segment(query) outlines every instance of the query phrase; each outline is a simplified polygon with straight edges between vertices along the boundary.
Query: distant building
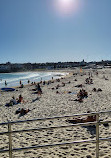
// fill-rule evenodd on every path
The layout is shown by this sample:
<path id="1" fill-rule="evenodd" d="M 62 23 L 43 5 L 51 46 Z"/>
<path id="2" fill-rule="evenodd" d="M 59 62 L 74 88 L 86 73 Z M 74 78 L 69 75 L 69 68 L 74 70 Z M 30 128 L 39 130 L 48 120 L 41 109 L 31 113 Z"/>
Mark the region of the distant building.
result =
<path id="1" fill-rule="evenodd" d="M 80 62 L 80 66 L 86 66 L 86 63 L 83 58 L 83 61 Z"/>

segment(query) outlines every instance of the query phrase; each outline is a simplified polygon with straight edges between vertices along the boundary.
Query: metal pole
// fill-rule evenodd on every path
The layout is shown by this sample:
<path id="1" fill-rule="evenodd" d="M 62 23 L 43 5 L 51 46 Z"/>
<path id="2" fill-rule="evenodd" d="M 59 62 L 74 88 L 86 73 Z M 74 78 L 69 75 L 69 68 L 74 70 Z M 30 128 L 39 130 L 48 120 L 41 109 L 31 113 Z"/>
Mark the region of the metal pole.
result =
<path id="1" fill-rule="evenodd" d="M 99 158 L 99 114 L 96 114 L 96 122 L 97 120 L 96 127 L 96 158 Z"/>
<path id="2" fill-rule="evenodd" d="M 12 158 L 12 140 L 11 127 L 11 123 L 9 121 L 8 126 L 9 138 L 9 158 Z"/>

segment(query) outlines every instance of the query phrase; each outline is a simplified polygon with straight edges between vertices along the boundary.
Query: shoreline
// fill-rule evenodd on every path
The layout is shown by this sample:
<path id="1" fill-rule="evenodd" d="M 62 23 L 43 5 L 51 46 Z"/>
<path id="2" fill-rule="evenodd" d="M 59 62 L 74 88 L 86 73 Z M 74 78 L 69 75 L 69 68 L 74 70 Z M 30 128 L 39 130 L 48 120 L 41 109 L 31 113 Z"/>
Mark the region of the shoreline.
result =
<path id="1" fill-rule="evenodd" d="M 58 71 L 40 71 L 42 72 L 38 71 L 40 72 L 36 71 L 30 71 L 28 72 L 17 72 L 14 74 L 18 73 L 17 74 L 21 73 L 19 74 L 23 73 L 24 75 L 25 73 L 29 73 L 33 74 L 33 72 L 37 73 L 41 72 L 39 73 L 49 73 L 47 72 L 54 73 L 59 73 L 57 74 L 52 74 L 51 76 L 56 79 L 59 78 L 66 76 L 68 72 L 64 71 L 66 72 Z M 11 84 L 13 83 L 8 83 L 10 85 L 6 85 L 8 86 L 3 85 L 5 86 L 2 85 L 1 89 L 2 88 L 10 88 L 8 87 L 12 88 L 19 87 L 20 86 L 19 82 L 20 80 L 22 81 L 24 86 L 29 84 L 25 82 L 29 81 L 27 80 L 30 80 L 30 82 L 34 82 L 34 78 L 30 77 L 27 76 L 27 79 L 24 80 L 24 78 L 23 80 L 21 76 L 21 79 L 19 79 L 18 84 L 17 82 L 14 84 L 17 84 L 17 86 L 15 85 L 16 86 L 11 86 L 10 84 Z M 43 80 L 42 81 L 47 81 L 52 80 L 50 79 L 52 78 L 48 79 L 50 75 L 46 77 L 44 76 L 40 76 L 37 78 L 35 78 L 35 82 L 37 82 L 37 83 L 41 81 L 41 79 L 38 78 L 42 78 Z M 7 80 L 8 79 L 3 79 L 6 80 L 7 83 Z M 0 84 L 5 84 L 4 83 L 0 82 L 2 83 Z M 12 74 L 14 73 L 9 73 Z M 59 74 L 60 73 L 62 74 Z"/>

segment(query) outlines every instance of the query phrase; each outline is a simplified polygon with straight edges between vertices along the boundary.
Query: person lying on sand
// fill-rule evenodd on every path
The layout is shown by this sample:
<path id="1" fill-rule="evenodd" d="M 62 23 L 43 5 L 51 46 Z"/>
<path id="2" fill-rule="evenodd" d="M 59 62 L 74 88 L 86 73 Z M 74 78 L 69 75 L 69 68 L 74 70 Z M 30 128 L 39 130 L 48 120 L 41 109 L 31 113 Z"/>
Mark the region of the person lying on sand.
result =
<path id="1" fill-rule="evenodd" d="M 13 103 L 14 106 L 15 104 L 16 106 L 17 102 L 14 96 L 13 96 L 11 100 L 9 101 Z"/>
<path id="2" fill-rule="evenodd" d="M 77 118 L 70 120 L 66 120 L 66 122 L 77 124 L 75 123 L 81 123 L 92 122 L 96 121 L 96 115 L 91 115 L 93 116 L 88 116 L 85 118 Z M 86 112 L 89 113 L 90 113 L 90 111 Z"/>
<path id="3" fill-rule="evenodd" d="M 77 101 L 81 103 L 83 102 L 83 98 L 77 98 L 79 99 L 69 100 L 72 101 Z"/>
<path id="4" fill-rule="evenodd" d="M 82 89 L 83 85 L 81 84 L 74 86 L 77 87 L 79 88 L 80 86 Z"/>
<path id="5" fill-rule="evenodd" d="M 5 106 L 12 106 L 18 104 L 18 103 L 15 98 L 14 95 L 8 104 L 7 102 Z"/>
<path id="6" fill-rule="evenodd" d="M 25 115 L 26 114 L 30 111 L 32 111 L 30 109 L 26 109 L 22 108 L 23 109 L 18 108 L 20 109 L 16 110 L 15 114 L 19 114 L 20 112 L 21 115 Z"/>

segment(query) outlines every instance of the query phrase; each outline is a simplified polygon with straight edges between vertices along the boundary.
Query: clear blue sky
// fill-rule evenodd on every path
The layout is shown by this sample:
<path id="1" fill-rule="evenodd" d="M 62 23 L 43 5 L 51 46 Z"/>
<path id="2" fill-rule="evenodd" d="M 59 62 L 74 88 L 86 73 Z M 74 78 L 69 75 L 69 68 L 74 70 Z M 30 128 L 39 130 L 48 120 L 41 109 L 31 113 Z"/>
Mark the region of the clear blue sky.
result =
<path id="1" fill-rule="evenodd" d="M 111 60 L 111 0 L 73 0 L 76 7 L 76 9 L 70 10 L 73 12 L 68 13 L 68 9 L 66 6 L 66 13 L 64 13 L 63 8 L 59 6 L 60 2 L 58 2 L 58 6 L 56 1 L 60 1 L 62 5 L 66 2 L 62 0 L 0 0 L 0 63 L 4 63 L 8 61 L 14 63 L 18 63 L 29 62 L 33 63 L 35 62 L 40 63 L 44 62 L 75 61 L 80 61 L 84 59 L 87 61 Z"/>

